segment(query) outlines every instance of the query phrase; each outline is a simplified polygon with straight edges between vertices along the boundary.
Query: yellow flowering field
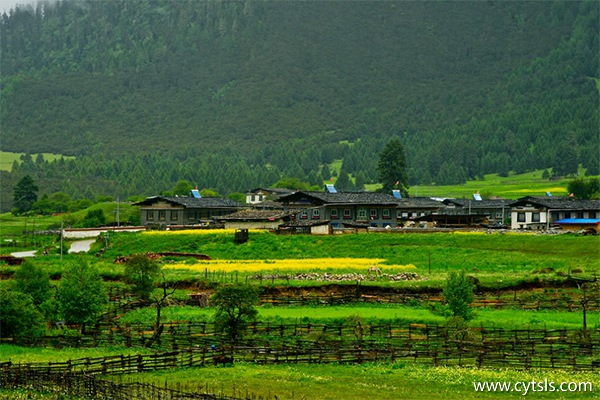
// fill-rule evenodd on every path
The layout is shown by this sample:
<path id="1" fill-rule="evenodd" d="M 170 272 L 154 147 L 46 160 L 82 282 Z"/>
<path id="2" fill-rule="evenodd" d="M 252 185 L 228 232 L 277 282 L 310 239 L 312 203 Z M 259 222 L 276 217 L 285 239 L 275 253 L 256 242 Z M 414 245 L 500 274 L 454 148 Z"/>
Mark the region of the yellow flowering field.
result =
<path id="1" fill-rule="evenodd" d="M 223 271 L 227 272 L 238 271 L 242 272 L 271 271 L 277 270 L 288 271 L 309 271 L 333 269 L 352 269 L 361 270 L 365 272 L 371 267 L 377 267 L 383 272 L 393 269 L 410 270 L 417 269 L 414 265 L 410 264 L 406 265 L 383 265 L 384 259 L 361 258 L 317 258 L 313 259 L 296 259 L 274 260 L 220 260 L 200 261 L 194 264 L 185 264 L 181 263 L 165 265 L 165 268 L 176 269 L 185 269 L 200 272 L 207 270 L 212 271 Z"/>

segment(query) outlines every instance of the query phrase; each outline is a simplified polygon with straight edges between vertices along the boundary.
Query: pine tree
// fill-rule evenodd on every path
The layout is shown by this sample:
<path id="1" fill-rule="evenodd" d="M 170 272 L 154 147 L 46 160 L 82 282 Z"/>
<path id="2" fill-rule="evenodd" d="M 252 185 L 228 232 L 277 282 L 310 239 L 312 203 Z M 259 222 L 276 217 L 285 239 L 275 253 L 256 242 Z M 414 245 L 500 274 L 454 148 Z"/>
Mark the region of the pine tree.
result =
<path id="1" fill-rule="evenodd" d="M 38 191 L 38 187 L 35 183 L 33 179 L 30 175 L 26 175 L 18 181 L 14 189 L 14 205 L 17 213 L 23 213 L 31 210 L 33 205 L 38 199 L 37 193 Z"/>
<path id="2" fill-rule="evenodd" d="M 383 192 L 390 193 L 394 189 L 399 189 L 403 197 L 408 196 L 408 184 L 407 165 L 404 148 L 400 141 L 397 139 L 392 139 L 385 147 L 381 154 L 378 165 L 379 179 L 383 186 L 381 190 Z"/>

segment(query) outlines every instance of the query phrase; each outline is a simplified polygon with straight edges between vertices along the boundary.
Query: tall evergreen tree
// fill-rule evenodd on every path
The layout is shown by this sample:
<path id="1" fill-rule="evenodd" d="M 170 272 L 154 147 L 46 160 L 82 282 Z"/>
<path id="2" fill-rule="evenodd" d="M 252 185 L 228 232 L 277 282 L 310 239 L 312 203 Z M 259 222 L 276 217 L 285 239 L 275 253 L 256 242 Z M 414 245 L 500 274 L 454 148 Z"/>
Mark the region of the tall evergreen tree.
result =
<path id="1" fill-rule="evenodd" d="M 18 213 L 23 213 L 31 210 L 33 205 L 38 199 L 37 193 L 38 191 L 38 187 L 35 183 L 33 179 L 30 175 L 26 175 L 18 181 L 14 189 L 14 207 Z"/>
<path id="2" fill-rule="evenodd" d="M 337 190 L 344 191 L 350 191 L 354 190 L 354 186 L 347 172 L 343 169 L 342 169 L 336 181 L 335 185 Z"/>
<path id="3" fill-rule="evenodd" d="M 399 139 L 393 139 L 389 141 L 380 155 L 378 166 L 379 178 L 380 182 L 383 186 L 381 190 L 383 192 L 389 193 L 394 189 L 399 189 L 404 198 L 408 195 L 408 170 L 404 148 Z"/>

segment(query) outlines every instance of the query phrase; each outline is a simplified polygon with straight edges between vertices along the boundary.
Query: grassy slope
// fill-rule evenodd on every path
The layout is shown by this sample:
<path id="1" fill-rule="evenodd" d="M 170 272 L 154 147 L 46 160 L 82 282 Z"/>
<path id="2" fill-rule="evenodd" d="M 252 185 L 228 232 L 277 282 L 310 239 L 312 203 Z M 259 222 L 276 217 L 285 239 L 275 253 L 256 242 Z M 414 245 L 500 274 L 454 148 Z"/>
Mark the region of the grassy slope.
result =
<path id="1" fill-rule="evenodd" d="M 521 272 L 546 267 L 559 269 L 576 268 L 585 268 L 591 271 L 598 270 L 598 249 L 600 245 L 600 237 L 583 237 L 567 235 L 499 234 L 488 235 L 483 233 L 465 234 L 454 233 L 418 234 L 398 234 L 376 233 L 320 237 L 310 236 L 280 236 L 268 233 L 251 232 L 249 242 L 242 245 L 234 245 L 233 234 L 160 233 L 156 234 L 120 234 L 111 239 L 113 247 L 104 254 L 110 259 L 122 255 L 151 251 L 157 252 L 176 251 L 205 253 L 215 259 L 238 260 L 301 259 L 337 257 L 385 259 L 387 264 L 398 265 L 414 264 L 421 273 L 428 269 L 430 256 L 432 271 L 444 271 L 454 269 L 465 269 L 492 272 L 502 268 L 504 272 Z"/>
<path id="2" fill-rule="evenodd" d="M 536 170 L 521 174 L 511 174 L 506 177 L 502 177 L 497 174 L 491 174 L 485 175 L 484 180 L 472 180 L 460 185 L 420 185 L 410 187 L 409 192 L 411 197 L 469 198 L 475 193 L 479 192 L 486 198 L 496 197 L 510 199 L 516 199 L 527 196 L 545 196 L 547 191 L 556 196 L 563 196 L 568 194 L 567 186 L 572 179 L 560 179 L 551 181 L 542 178 L 543 170 Z M 367 190 L 374 191 L 380 188 L 381 184 L 369 184 L 365 186 Z M 339 170 L 341 163 L 336 161 L 331 166 L 331 170 Z M 579 175 L 583 177 L 586 170 L 580 168 Z"/>
<path id="3" fill-rule="evenodd" d="M 390 305 L 380 306 L 374 305 L 321 306 L 315 307 L 308 306 L 288 307 L 259 307 L 259 319 L 272 321 L 274 323 L 293 323 L 294 321 L 329 324 L 347 321 L 350 318 L 359 318 L 365 321 L 393 321 L 400 324 L 417 323 L 440 325 L 444 323 L 445 317 L 435 314 L 423 307 L 410 307 L 398 305 Z M 581 312 L 565 312 L 506 309 L 499 310 L 491 309 L 477 309 L 475 319 L 469 323 L 473 326 L 500 327 L 507 329 L 577 329 L 581 327 L 582 319 Z M 198 322 L 209 321 L 215 310 L 192 307 L 173 306 L 164 308 L 162 312 L 163 321 L 193 321 Z M 155 315 L 155 310 L 146 308 L 132 311 L 122 317 L 121 322 L 136 324 L 151 321 Z M 588 319 L 588 326 L 600 328 L 600 313 L 589 314 Z"/>
<path id="4" fill-rule="evenodd" d="M 14 161 L 21 163 L 20 157 L 25 153 L 16 153 L 12 152 L 0 151 L 0 170 L 11 171 L 12 167 Z M 65 159 L 72 158 L 76 158 L 71 156 L 64 156 L 60 154 L 46 153 L 42 153 L 44 160 L 51 161 L 59 159 L 63 156 Z M 32 154 L 34 162 L 38 154 Z"/>

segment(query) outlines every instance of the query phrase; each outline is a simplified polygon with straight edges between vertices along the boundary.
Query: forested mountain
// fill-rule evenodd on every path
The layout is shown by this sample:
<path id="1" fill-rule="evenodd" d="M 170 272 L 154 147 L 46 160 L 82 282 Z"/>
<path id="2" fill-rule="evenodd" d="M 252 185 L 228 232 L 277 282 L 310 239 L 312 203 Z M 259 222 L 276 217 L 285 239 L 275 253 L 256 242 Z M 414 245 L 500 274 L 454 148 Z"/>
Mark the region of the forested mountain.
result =
<path id="1" fill-rule="evenodd" d="M 270 184 L 285 176 L 319 183 L 324 166 L 343 157 L 343 171 L 368 182 L 376 182 L 378 155 L 389 140 L 398 137 L 406 149 L 412 183 L 456 183 L 488 173 L 550 168 L 559 176 L 574 173 L 579 163 L 595 174 L 599 173 L 599 5 L 597 1 L 467 1 L 461 2 L 373 1 L 63 0 L 16 8 L 1 17 L 1 150 L 20 152 L 52 152 L 78 156 L 76 160 L 51 163 L 30 159 L 2 179 L 3 210 L 11 204 L 4 189 L 25 173 L 33 175 L 44 192 L 63 190 L 74 196 L 156 194 L 181 179 L 225 193 Z"/>

